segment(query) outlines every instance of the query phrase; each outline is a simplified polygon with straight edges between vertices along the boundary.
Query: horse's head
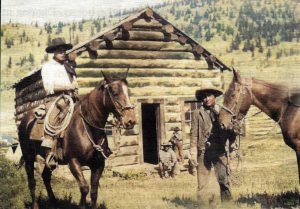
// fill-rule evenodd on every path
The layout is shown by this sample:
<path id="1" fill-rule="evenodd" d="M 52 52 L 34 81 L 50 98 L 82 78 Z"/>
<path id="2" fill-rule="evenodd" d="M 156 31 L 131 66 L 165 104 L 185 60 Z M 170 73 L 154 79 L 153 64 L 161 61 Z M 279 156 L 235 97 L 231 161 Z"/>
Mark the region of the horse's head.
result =
<path id="1" fill-rule="evenodd" d="M 128 71 L 127 70 L 125 77 L 115 80 L 112 79 L 107 75 L 103 72 L 102 73 L 105 81 L 103 86 L 102 84 L 103 92 L 103 102 L 104 106 L 108 111 L 113 113 L 115 117 L 119 120 L 122 126 L 126 129 L 131 129 L 136 123 L 136 119 L 135 115 L 134 106 L 131 105 L 129 96 L 128 87 L 128 83 L 126 79 Z"/>
<path id="2" fill-rule="evenodd" d="M 219 121 L 221 125 L 224 129 L 233 129 L 239 126 L 240 121 L 242 121 L 246 115 L 251 105 L 252 101 L 252 80 L 247 81 L 246 79 L 242 79 L 239 73 L 233 68 L 233 79 L 224 95 L 224 99 L 222 108 L 221 108 L 219 117 Z"/>

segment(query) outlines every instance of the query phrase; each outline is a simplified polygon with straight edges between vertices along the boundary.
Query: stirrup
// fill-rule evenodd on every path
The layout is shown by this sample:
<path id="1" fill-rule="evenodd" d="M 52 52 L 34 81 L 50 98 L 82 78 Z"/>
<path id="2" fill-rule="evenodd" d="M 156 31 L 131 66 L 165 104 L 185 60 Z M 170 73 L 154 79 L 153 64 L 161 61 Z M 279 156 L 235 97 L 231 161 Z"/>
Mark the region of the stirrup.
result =
<path id="1" fill-rule="evenodd" d="M 50 152 L 47 156 L 45 162 L 46 167 L 50 169 L 50 170 L 54 170 L 58 165 L 58 163 L 55 158 L 55 156 L 53 152 Z"/>

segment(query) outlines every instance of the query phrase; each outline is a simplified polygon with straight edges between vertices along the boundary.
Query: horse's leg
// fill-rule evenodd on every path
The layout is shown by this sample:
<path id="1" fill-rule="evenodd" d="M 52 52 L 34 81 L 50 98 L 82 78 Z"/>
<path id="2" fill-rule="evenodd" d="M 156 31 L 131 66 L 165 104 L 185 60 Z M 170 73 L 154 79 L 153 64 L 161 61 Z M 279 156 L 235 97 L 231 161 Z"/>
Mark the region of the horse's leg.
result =
<path id="1" fill-rule="evenodd" d="M 91 167 L 91 194 L 90 192 L 91 197 L 92 209 L 96 209 L 97 203 L 98 192 L 99 180 L 101 176 L 105 166 L 105 161 L 101 162 L 99 166 Z"/>
<path id="2" fill-rule="evenodd" d="M 81 166 L 77 159 L 73 158 L 72 158 L 69 163 L 70 170 L 77 181 L 79 185 L 81 194 L 80 207 L 81 209 L 85 209 L 86 207 L 86 197 L 89 191 L 89 187 L 87 183 L 81 170 Z"/>
<path id="3" fill-rule="evenodd" d="M 298 176 L 299 182 L 298 182 L 300 185 L 300 147 L 297 151 L 296 149 L 297 162 L 298 166 Z"/>
<path id="4" fill-rule="evenodd" d="M 34 161 L 32 160 L 25 160 L 25 169 L 27 174 L 28 180 L 28 185 L 30 192 L 32 200 L 32 207 L 33 209 L 37 209 L 39 208 L 38 204 L 36 200 L 35 191 L 36 182 L 34 176 Z"/>
<path id="5" fill-rule="evenodd" d="M 32 200 L 32 207 L 33 209 L 37 209 L 39 208 L 38 204 L 36 200 L 35 191 L 36 182 L 34 176 L 34 171 L 35 151 L 35 144 L 31 142 L 28 140 L 23 140 L 23 138 L 19 137 L 20 139 L 20 144 L 23 155 L 23 159 L 25 163 L 25 169 L 27 176 L 28 181 L 28 185 L 30 192 Z"/>
<path id="6" fill-rule="evenodd" d="M 42 174 L 43 181 L 46 188 L 49 199 L 51 203 L 51 204 L 55 206 L 56 204 L 56 199 L 51 186 L 51 180 L 52 172 L 49 168 L 45 167 Z"/>

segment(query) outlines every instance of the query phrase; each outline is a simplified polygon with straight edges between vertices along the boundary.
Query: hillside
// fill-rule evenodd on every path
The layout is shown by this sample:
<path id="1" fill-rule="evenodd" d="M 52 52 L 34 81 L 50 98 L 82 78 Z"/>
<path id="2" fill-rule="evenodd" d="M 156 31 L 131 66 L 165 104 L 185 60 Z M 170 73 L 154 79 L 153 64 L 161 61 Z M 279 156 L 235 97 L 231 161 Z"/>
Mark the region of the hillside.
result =
<path id="1" fill-rule="evenodd" d="M 268 0 L 260 1 L 249 0 L 245 1 L 221 0 L 185 0 L 181 1 L 168 1 L 152 8 L 169 21 L 200 43 L 229 66 L 233 65 L 245 75 L 250 75 L 267 80 L 297 84 L 300 75 L 298 71 L 300 64 L 300 45 L 299 41 L 300 35 L 299 27 L 300 19 L 300 4 L 293 0 L 286 1 L 280 0 L 272 1 Z M 101 18 L 70 23 L 59 22 L 55 24 L 46 23 L 42 25 L 35 23 L 28 25 L 12 23 L 1 25 L 1 131 L 14 133 L 13 118 L 14 107 L 13 102 L 14 95 L 12 90 L 8 90 L 11 85 L 30 71 L 50 59 L 49 55 L 45 54 L 44 50 L 51 39 L 57 36 L 62 36 L 69 42 L 76 44 L 86 40 L 90 37 L 119 21 L 135 11 L 122 11 L 108 19 Z M 175 82 L 168 82 L 168 76 L 175 77 L 180 77 L 183 73 L 191 78 L 191 83 L 187 84 L 196 87 L 197 80 L 193 80 L 195 71 L 181 72 L 175 70 L 167 75 L 160 72 L 150 72 L 145 79 L 139 83 L 132 82 L 133 92 L 139 91 L 142 86 L 145 91 L 159 85 L 170 87 L 185 85 L 179 78 L 174 79 Z M 79 84 L 88 91 L 96 82 L 85 78 L 89 76 L 82 75 Z M 232 77 L 230 73 L 223 74 L 227 81 Z M 133 77 L 138 72 L 132 72 Z M 157 77 L 162 79 L 153 79 Z"/>

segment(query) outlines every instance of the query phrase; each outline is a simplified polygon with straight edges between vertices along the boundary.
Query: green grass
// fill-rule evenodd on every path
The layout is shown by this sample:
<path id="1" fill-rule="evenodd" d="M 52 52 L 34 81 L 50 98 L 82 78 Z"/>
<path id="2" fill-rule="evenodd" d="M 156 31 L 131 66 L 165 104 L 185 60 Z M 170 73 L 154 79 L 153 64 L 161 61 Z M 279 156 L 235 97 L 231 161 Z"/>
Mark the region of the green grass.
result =
<path id="1" fill-rule="evenodd" d="M 234 199 L 233 203 L 222 205 L 218 202 L 212 208 L 299 208 L 299 189 L 295 153 L 285 145 L 279 135 L 272 136 L 259 140 L 254 140 L 248 137 L 242 140 L 241 152 L 242 160 L 240 167 L 236 170 L 236 162 L 233 162 L 232 191 Z M 163 208 L 197 208 L 196 195 L 196 178 L 183 172 L 177 179 L 162 180 L 156 175 L 146 176 L 134 173 L 128 173 L 118 177 L 113 177 L 110 171 L 106 170 L 103 178 L 100 180 L 101 184 L 98 203 L 100 208 Z M 9 24 L 1 25 L 5 35 L 1 39 L 1 101 L 0 130 L 1 134 L 7 133 L 16 136 L 16 128 L 14 122 L 14 91 L 5 89 L 25 75 L 36 66 L 41 65 L 48 36 L 45 31 L 39 36 L 40 27 L 36 28 L 32 25 L 20 25 L 16 26 Z M 219 37 L 215 36 L 210 42 L 206 42 L 202 39 L 198 41 L 208 50 L 214 54 L 228 66 L 234 65 L 245 76 L 252 76 L 257 78 L 274 82 L 286 83 L 290 85 L 299 85 L 300 71 L 300 53 L 293 55 L 288 54 L 291 49 L 299 50 L 300 44 L 296 42 L 283 42 L 279 45 L 270 47 L 272 54 L 270 58 L 266 59 L 266 48 L 263 54 L 256 50 L 253 58 L 249 52 L 234 51 L 230 53 L 226 52 L 232 39 L 224 41 Z M 203 78 L 207 72 L 192 70 L 187 71 L 176 69 L 169 71 L 165 70 L 131 69 L 129 73 L 129 79 L 134 77 L 140 78 L 141 82 L 132 82 L 132 95 L 157 96 L 163 91 L 170 95 L 194 95 L 195 90 L 200 87 L 196 85 L 198 79 Z M 11 164 L 0 158 L 0 208 L 22 208 L 27 207 L 30 200 L 24 168 L 18 170 Z M 76 208 L 80 197 L 80 193 L 76 182 L 55 177 L 53 181 L 54 190 L 58 198 L 61 208 Z M 89 81 L 89 77 L 99 77 L 99 69 L 78 70 L 80 77 L 87 80 L 80 90 L 81 93 L 87 93 L 92 89 L 83 86 L 93 86 L 98 81 Z M 46 192 L 39 177 L 37 187 L 37 193 L 41 193 L 40 203 L 42 208 L 47 208 Z M 78 32 L 79 42 L 87 40 L 90 36 L 91 21 L 86 21 L 83 32 Z M 21 57 L 28 56 L 31 52 L 36 60 L 33 66 L 28 63 L 21 67 L 18 63 Z M 175 24 L 179 29 L 183 29 L 185 25 L 190 23 L 182 18 L 175 20 L 173 16 L 168 15 L 169 21 Z M 15 38 L 15 45 L 7 50 L 4 44 L 5 36 Z M 228 0 L 218 2 L 224 7 L 237 8 L 241 2 L 237 1 L 230 5 Z M 24 29 L 29 38 L 28 42 L 19 43 L 19 37 Z M 276 59 L 275 53 L 282 48 L 286 52 L 280 59 Z M 231 72 L 224 72 L 225 82 L 229 83 L 232 77 Z M 171 6 L 157 10 L 161 14 L 168 14 Z M 68 41 L 68 25 L 59 36 L 63 36 Z M 110 69 L 106 71 L 118 76 L 120 70 Z M 224 18 L 224 24 L 234 25 L 234 21 Z M 8 58 L 12 56 L 12 68 L 7 68 Z M 188 80 L 196 78 L 189 83 L 185 83 L 178 78 L 184 77 Z M 175 77 L 176 82 L 168 81 L 167 77 Z M 217 188 L 214 179 L 212 183 L 213 188 Z M 218 190 L 214 189 L 213 192 L 218 196 Z M 203 12 L 207 5 L 199 10 Z M 50 36 L 55 37 L 55 31 Z M 178 84 L 185 87 L 178 88 Z M 67 171 L 64 175 L 71 175 Z M 107 23 L 109 27 L 113 23 Z M 182 11 L 188 9 L 183 7 Z M 299 18 L 299 11 L 296 15 Z M 40 41 L 40 47 L 37 46 Z"/>
<path id="2" fill-rule="evenodd" d="M 260 208 L 299 208 L 300 187 L 298 181 L 296 159 L 294 151 L 287 147 L 279 135 L 274 135 L 261 140 L 254 140 L 248 137 L 242 139 L 241 148 L 242 162 L 236 170 L 236 161 L 232 161 L 232 187 L 233 201 L 226 204 L 221 204 L 219 200 L 219 195 L 218 186 L 216 182 L 215 176 L 212 171 L 209 193 L 215 195 L 213 204 L 213 208 L 243 208 L 247 209 Z M 177 178 L 173 179 L 161 180 L 157 174 L 148 175 L 130 170 L 119 175 L 113 175 L 112 171 L 106 169 L 103 177 L 100 181 L 100 187 L 98 199 L 99 208 L 131 208 L 135 209 L 144 208 L 160 208 L 164 209 L 171 208 L 203 208 L 197 204 L 196 197 L 197 181 L 195 176 L 192 176 L 187 173 L 181 173 Z M 0 202 L 4 202 L 8 199 L 18 197 L 17 201 L 12 201 L 13 204 L 21 205 L 24 204 L 28 206 L 29 200 L 24 168 L 17 170 L 13 165 L 0 157 L 2 190 L 0 197 Z M 59 201 L 60 208 L 77 208 L 80 197 L 79 189 L 75 180 L 67 180 L 57 176 L 72 176 L 68 170 L 64 170 L 59 173 L 56 172 L 52 183 L 54 191 Z M 37 194 L 41 193 L 40 202 L 42 208 L 47 208 L 48 204 L 45 190 L 40 177 L 38 179 Z M 88 171 L 84 171 L 85 176 L 88 177 Z"/>

